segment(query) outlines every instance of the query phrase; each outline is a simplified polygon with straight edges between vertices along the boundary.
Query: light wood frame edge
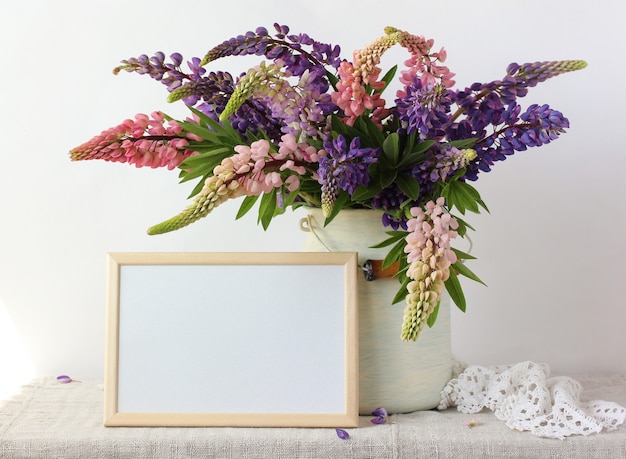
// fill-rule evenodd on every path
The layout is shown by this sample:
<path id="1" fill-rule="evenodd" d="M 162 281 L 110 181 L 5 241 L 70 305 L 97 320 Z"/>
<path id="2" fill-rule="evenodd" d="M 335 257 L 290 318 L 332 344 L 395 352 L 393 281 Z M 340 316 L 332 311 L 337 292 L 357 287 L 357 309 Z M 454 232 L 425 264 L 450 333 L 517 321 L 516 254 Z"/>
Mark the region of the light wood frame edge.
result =
<path id="1" fill-rule="evenodd" d="M 357 254 L 353 252 L 199 252 L 112 252 L 107 254 L 106 329 L 104 384 L 104 425 L 108 427 L 122 426 L 169 427 L 313 427 L 355 427 L 359 426 L 358 319 L 357 274 L 358 268 Z M 118 361 L 120 269 L 122 265 L 200 265 L 207 264 L 284 265 L 293 264 L 344 265 L 344 317 L 345 375 L 344 414 L 242 413 L 118 413 Z"/>

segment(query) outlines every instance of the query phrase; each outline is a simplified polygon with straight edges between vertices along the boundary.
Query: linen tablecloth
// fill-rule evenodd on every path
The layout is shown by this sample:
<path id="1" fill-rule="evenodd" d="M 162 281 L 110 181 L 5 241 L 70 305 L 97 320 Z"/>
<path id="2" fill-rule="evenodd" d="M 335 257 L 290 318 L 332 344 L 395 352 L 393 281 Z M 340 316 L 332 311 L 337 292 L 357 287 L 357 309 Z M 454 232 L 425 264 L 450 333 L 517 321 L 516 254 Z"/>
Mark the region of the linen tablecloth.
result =
<path id="1" fill-rule="evenodd" d="M 584 436 L 573 436 L 560 440 L 540 438 L 529 433 L 511 430 L 489 411 L 471 415 L 462 414 L 453 409 L 424 411 L 391 416 L 389 424 L 373 425 L 368 417 L 362 417 L 358 428 L 348 429 L 350 440 L 339 439 L 334 429 L 286 428 L 123 428 L 102 426 L 103 391 L 100 381 L 88 381 L 60 384 L 53 378 L 39 378 L 24 386 L 18 395 L 0 404 L 0 457 L 13 459 L 30 458 L 52 459 L 89 458 L 149 459 L 188 458 L 290 458 L 472 458 L 626 458 L 626 425 L 614 431 Z M 626 375 L 621 374 L 580 375 L 576 379 L 584 386 L 583 399 L 602 399 L 626 405 Z M 473 428 L 465 425 L 473 420 Z"/>

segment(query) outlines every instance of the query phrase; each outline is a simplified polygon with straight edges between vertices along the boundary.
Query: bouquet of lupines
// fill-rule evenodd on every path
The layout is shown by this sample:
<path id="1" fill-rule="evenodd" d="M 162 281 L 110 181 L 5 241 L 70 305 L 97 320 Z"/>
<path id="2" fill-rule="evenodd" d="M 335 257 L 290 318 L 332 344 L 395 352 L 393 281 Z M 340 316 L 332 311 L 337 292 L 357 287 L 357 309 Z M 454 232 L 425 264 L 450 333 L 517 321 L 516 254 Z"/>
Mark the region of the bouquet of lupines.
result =
<path id="1" fill-rule="evenodd" d="M 287 26 L 276 25 L 273 36 L 264 27 L 218 44 L 202 58 L 195 57 L 185 62 L 178 52 L 166 57 L 163 52 L 126 59 L 115 70 L 147 75 L 167 86 L 169 102 L 182 101 L 190 110 L 189 118 L 179 121 L 159 111 L 129 119 L 71 150 L 72 160 L 100 159 L 143 166 L 178 168 L 181 181 L 199 180 L 190 197 L 194 201 L 178 215 L 148 229 L 149 235 L 177 230 L 202 218 L 228 199 L 242 198 L 238 218 L 257 206 L 259 223 L 266 229 L 274 217 L 298 206 L 321 207 L 328 223 L 344 208 L 369 208 L 383 210 L 382 225 L 388 228 L 389 237 L 378 246 L 391 247 L 382 267 L 399 262 L 398 279 L 401 285 L 393 302 L 407 301 L 401 338 L 414 341 L 425 324 L 433 324 L 444 288 L 462 311 L 466 304 L 458 277 L 462 275 L 481 282 L 462 262 L 472 256 L 450 246 L 452 238 L 465 235 L 470 226 L 457 216 L 487 208 L 471 183 L 498 162 L 519 151 L 546 144 L 557 138 L 569 125 L 564 115 L 546 105 L 533 104 L 523 110 L 517 101 L 534 85 L 556 75 L 586 67 L 585 61 L 573 60 L 510 64 L 503 79 L 454 90 L 453 74 L 445 65 L 445 49 L 433 51 L 433 41 L 388 26 L 385 35 L 353 54 L 351 61 L 340 57 L 340 47 L 321 43 L 304 34 L 290 34 Z M 208 68 L 218 59 L 236 55 L 254 55 L 266 57 L 259 65 L 238 76 Z M 380 57 L 395 44 L 405 48 L 408 56 L 396 79 L 397 65 L 382 74 Z M 401 84 L 390 104 L 382 94 L 394 79 Z"/>

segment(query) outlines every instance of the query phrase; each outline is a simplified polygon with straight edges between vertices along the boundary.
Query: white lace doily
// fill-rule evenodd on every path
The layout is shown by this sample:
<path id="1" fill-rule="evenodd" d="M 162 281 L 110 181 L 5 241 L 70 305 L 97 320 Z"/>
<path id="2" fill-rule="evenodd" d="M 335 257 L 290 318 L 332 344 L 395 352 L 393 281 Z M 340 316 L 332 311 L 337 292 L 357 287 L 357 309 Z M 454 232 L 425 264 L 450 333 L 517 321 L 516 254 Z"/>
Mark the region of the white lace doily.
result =
<path id="1" fill-rule="evenodd" d="M 470 366 L 462 370 L 457 363 L 458 374 L 442 389 L 442 398 L 438 409 L 446 409 L 455 405 L 458 411 L 468 414 L 478 413 L 485 408 L 492 410 L 497 418 L 503 421 L 512 429 L 529 431 L 538 436 L 562 439 L 571 435 L 586 435 L 604 430 L 614 430 L 626 420 L 626 409 L 616 403 L 598 400 L 583 403 L 580 399 L 582 387 L 579 382 L 569 377 L 549 377 L 550 370 L 547 365 L 530 362 L 523 362 L 512 365 L 487 367 L 483 366 Z"/>

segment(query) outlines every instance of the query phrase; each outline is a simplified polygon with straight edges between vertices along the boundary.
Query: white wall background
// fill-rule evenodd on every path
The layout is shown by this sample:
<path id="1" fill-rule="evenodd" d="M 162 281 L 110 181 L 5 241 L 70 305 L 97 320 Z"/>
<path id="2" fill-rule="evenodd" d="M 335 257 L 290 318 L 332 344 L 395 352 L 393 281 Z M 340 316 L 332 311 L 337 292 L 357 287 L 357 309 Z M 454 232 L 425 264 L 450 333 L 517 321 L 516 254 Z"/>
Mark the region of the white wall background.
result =
<path id="1" fill-rule="evenodd" d="M 386 24 L 434 38 L 437 46 L 445 46 L 458 86 L 500 78 L 508 63 L 558 59 L 586 59 L 590 67 L 546 82 L 531 91 L 526 102 L 545 102 L 564 112 L 571 122 L 571 130 L 554 144 L 515 155 L 476 182 L 492 213 L 469 217 L 476 229 L 473 252 L 479 259 L 470 266 L 489 284 L 488 288 L 467 282 L 468 312 L 453 314 L 453 351 L 467 363 L 493 364 L 532 360 L 548 363 L 559 374 L 586 371 L 626 371 L 624 281 L 626 209 L 623 179 L 626 161 L 622 146 L 626 33 L 619 18 L 621 0 L 599 0 L 593 3 L 565 0 L 467 0 L 373 2 L 289 1 L 174 2 L 158 0 L 57 1 L 29 0 L 3 4 L 0 19 L 0 129 L 4 143 L 0 161 L 0 387 L 33 375 L 71 374 L 75 379 L 102 377 L 104 338 L 105 252 L 112 251 L 265 251 L 298 250 L 303 240 L 295 216 L 285 215 L 265 234 L 252 218 L 234 222 L 238 203 L 226 204 L 205 220 L 173 234 L 149 237 L 144 229 L 182 210 L 189 189 L 178 184 L 176 173 L 101 162 L 70 163 L 67 151 L 104 129 L 138 113 L 160 109 L 175 115 L 183 108 L 165 104 L 166 89 L 147 77 L 125 74 L 114 77 L 110 71 L 122 59 L 159 50 L 200 57 L 215 44 L 260 25 L 287 24 L 322 41 L 341 44 L 344 57 L 381 35 Z M 251 62 L 235 58 L 215 63 L 215 68 L 242 72 Z"/>

